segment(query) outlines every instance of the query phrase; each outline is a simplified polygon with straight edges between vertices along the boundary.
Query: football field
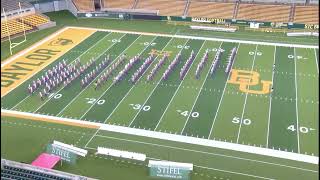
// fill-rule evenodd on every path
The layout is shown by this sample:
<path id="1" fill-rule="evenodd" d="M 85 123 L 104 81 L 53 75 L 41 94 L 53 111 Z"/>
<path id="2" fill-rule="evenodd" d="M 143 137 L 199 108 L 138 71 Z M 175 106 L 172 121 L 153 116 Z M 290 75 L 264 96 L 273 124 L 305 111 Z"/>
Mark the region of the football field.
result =
<path id="1" fill-rule="evenodd" d="M 201 38 L 158 35 L 147 33 L 131 33 L 96 30 L 56 59 L 20 83 L 13 89 L 7 91 L 5 96 L 1 97 L 1 108 L 13 112 L 24 112 L 52 117 L 64 118 L 127 127 L 144 130 L 150 134 L 154 132 L 161 132 L 169 137 L 192 137 L 204 140 L 224 142 L 228 144 L 235 144 L 246 145 L 248 149 L 252 147 L 264 148 L 318 157 L 318 122 L 319 116 L 318 85 L 319 73 L 318 64 L 319 50 L 315 47 L 253 42 L 205 39 Z M 60 86 L 47 97 L 41 100 L 38 91 L 30 95 L 27 91 L 29 84 L 44 75 L 46 71 L 64 60 L 69 64 L 73 64 L 79 58 L 82 65 L 88 63 L 92 58 L 96 60 L 96 64 L 100 63 L 109 55 L 112 62 L 106 67 L 85 87 L 81 87 L 81 78 L 76 79 L 67 86 Z M 99 87 L 95 88 L 95 83 L 122 55 L 126 55 L 125 62 L 113 71 L 110 78 Z M 141 58 L 128 72 L 120 82 L 115 83 L 113 79 L 123 69 L 130 59 L 139 54 Z M 141 66 L 149 55 L 154 54 L 154 59 L 134 84 L 130 81 L 131 77 Z M 103 137 L 103 130 L 98 129 L 85 145 L 86 148 L 96 148 L 98 140 Z M 178 53 L 181 53 L 181 59 L 165 80 L 161 77 Z M 158 62 L 163 58 L 164 54 L 168 54 L 168 58 L 155 74 L 153 79 L 148 82 L 147 77 Z M 4 63 L 1 68 L 9 73 L 5 76 L 1 74 L 2 78 L 14 79 L 24 75 L 16 72 L 10 74 L 10 68 Z M 195 55 L 184 77 L 180 78 L 180 71 L 193 51 Z M 231 65 L 231 71 L 227 73 L 225 71 L 232 48 L 236 48 L 236 53 L 234 61 Z M 195 75 L 196 69 L 207 50 L 208 58 L 199 74 L 199 79 Z M 214 73 L 210 72 L 217 51 L 222 51 L 221 59 Z M 82 36 L 80 28 L 78 34 L 74 32 L 73 36 Z"/>

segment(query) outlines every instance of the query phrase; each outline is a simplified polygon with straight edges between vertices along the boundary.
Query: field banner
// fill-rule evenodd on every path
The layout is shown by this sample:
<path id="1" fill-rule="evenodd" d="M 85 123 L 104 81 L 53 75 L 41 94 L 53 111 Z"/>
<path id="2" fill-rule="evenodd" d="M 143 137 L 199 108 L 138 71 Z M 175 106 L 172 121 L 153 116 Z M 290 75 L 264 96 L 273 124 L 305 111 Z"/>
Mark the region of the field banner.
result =
<path id="1" fill-rule="evenodd" d="M 88 37 L 95 32 L 95 30 L 83 29 L 67 28 L 67 29 L 58 34 L 52 38 L 48 39 L 38 46 L 33 48 L 24 54 L 1 65 L 1 97 L 5 96 L 5 95 L 38 72 L 40 71 L 63 55 Z"/>
<path id="2" fill-rule="evenodd" d="M 149 165 L 148 163 L 149 171 L 149 175 L 152 177 L 159 178 L 174 179 L 185 180 L 189 180 L 190 178 L 190 174 L 193 169 L 193 164 L 186 163 L 182 163 L 166 161 L 157 161 L 149 160 Z"/>
<path id="3" fill-rule="evenodd" d="M 61 157 L 62 160 L 66 162 L 71 164 L 75 164 L 76 163 L 77 155 L 74 153 L 61 148 L 53 145 L 52 144 L 48 144 L 47 147 L 46 151 L 47 153 L 56 155 L 60 157 Z"/>

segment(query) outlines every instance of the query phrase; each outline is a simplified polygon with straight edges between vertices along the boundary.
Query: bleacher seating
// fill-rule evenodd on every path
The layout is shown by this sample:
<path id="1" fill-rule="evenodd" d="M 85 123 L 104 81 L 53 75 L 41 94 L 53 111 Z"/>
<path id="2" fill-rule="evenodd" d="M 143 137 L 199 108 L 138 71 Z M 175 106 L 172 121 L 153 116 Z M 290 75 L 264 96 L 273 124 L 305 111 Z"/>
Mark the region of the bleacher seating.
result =
<path id="1" fill-rule="evenodd" d="M 1 0 L 1 14 L 3 10 L 3 8 L 2 10 L 3 7 L 6 12 L 11 11 L 18 10 L 19 8 L 18 2 L 20 2 L 21 7 L 22 9 L 27 8 L 32 8 L 33 6 L 29 3 L 24 1 L 12 0 Z"/>
<path id="2" fill-rule="evenodd" d="M 33 26 L 37 26 L 48 23 L 50 20 L 44 16 L 40 14 L 32 14 L 34 15 L 30 15 L 23 18 L 23 21 L 28 24 Z"/>
<path id="3" fill-rule="evenodd" d="M 5 22 L 1 22 L 1 38 L 7 37 L 10 33 L 10 37 L 12 35 L 18 34 L 24 32 L 22 31 L 25 29 L 27 31 L 33 29 L 33 27 L 21 22 L 20 21 L 16 19 L 11 19 L 13 20 L 8 20 L 8 21 L 6 24 Z M 7 24 L 8 26 L 9 27 L 7 29 Z M 9 28 L 9 31 L 8 33 L 8 29 Z M 24 29 L 23 29 L 23 25 L 24 27 Z"/>
<path id="4" fill-rule="evenodd" d="M 159 10 L 159 15 L 170 16 L 182 16 L 185 8 L 187 1 L 179 0 L 139 0 L 137 5 L 136 8 L 137 9 L 142 9 Z"/>
<path id="5" fill-rule="evenodd" d="M 294 18 L 293 22 L 295 23 L 312 24 L 319 24 L 319 14 L 318 16 L 319 11 L 319 7 L 317 6 L 296 6 L 295 9 Z"/>
<path id="6" fill-rule="evenodd" d="M 79 11 L 93 11 L 95 10 L 94 5 L 94 1 L 92 0 L 73 0 L 73 1 L 75 5 Z"/>
<path id="7" fill-rule="evenodd" d="M 135 1 L 136 0 L 124 0 L 118 1 L 120 0 L 104 0 L 103 3 L 103 7 L 106 8 L 116 8 L 131 9 Z"/>
<path id="8" fill-rule="evenodd" d="M 44 168 L 27 164 L 13 161 L 4 159 L 1 159 L 1 180 L 76 180 L 74 179 L 81 180 L 89 180 L 89 178 L 82 176 L 65 172 L 59 171 L 52 169 Z"/>
<path id="9" fill-rule="evenodd" d="M 4 167 L 5 168 L 1 169 L 1 179 L 34 179 L 49 180 L 53 179 L 60 180 L 69 180 L 66 178 L 64 178 L 56 176 L 43 173 L 29 170 L 20 168 L 12 167 L 4 165 Z"/>
<path id="10" fill-rule="evenodd" d="M 190 6 L 189 4 L 188 16 L 193 17 L 200 17 L 215 18 L 232 19 L 233 15 L 233 11 L 235 4 L 233 3 L 225 3 L 211 2 L 195 1 L 191 1 Z"/>
<path id="11" fill-rule="evenodd" d="M 238 13 L 236 19 L 243 20 L 253 20 L 257 21 L 274 22 L 287 22 L 289 21 L 290 7 L 292 6 L 286 5 L 272 5 L 252 4 L 244 4 L 240 3 L 239 6 Z"/>

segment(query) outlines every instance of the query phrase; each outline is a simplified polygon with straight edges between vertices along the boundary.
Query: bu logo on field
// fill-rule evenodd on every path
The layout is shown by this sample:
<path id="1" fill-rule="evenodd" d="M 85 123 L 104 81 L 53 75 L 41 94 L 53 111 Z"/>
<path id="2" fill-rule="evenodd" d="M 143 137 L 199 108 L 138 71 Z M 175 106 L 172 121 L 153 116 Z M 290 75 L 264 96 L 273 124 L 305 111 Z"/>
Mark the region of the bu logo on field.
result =
<path id="1" fill-rule="evenodd" d="M 71 44 L 73 44 L 73 41 L 71 39 L 59 38 L 55 40 L 54 40 L 49 43 L 50 46 L 63 46 Z"/>
<path id="2" fill-rule="evenodd" d="M 271 81 L 267 81 L 261 80 L 260 82 L 260 75 L 258 72 L 252 71 L 248 71 L 242 70 L 232 69 L 230 78 L 228 81 L 228 83 L 235 84 L 239 84 L 239 90 L 246 93 L 257 94 L 268 94 L 270 91 L 271 83 L 272 85 Z M 254 90 L 250 89 L 250 86 L 255 86 L 260 84 L 261 82 L 262 88 L 261 90 Z"/>

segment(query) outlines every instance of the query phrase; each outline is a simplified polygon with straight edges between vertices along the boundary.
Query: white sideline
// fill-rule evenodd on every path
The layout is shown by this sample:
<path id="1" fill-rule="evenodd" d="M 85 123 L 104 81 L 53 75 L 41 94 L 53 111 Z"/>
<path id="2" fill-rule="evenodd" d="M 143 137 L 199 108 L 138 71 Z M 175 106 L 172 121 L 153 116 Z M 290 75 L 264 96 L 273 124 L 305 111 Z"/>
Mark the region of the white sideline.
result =
<path id="1" fill-rule="evenodd" d="M 315 45 L 307 45 L 295 44 L 281 43 L 261 42 L 257 41 L 241 40 L 218 38 L 195 36 L 179 35 L 156 33 L 141 32 L 135 31 L 131 31 L 119 30 L 107 29 L 95 28 L 83 27 L 69 26 L 65 28 L 72 28 L 85 29 L 101 31 L 114 32 L 132 34 L 137 34 L 155 36 L 170 37 L 177 38 L 190 39 L 205 40 L 214 41 L 225 42 L 229 42 L 245 44 L 264 45 L 268 45 L 272 46 L 276 45 L 277 46 L 289 47 L 304 48 L 311 48 L 318 49 L 319 47 Z"/>
<path id="2" fill-rule="evenodd" d="M 308 155 L 282 151 L 271 149 L 259 147 L 254 147 L 246 145 L 238 144 L 227 142 L 223 142 L 219 141 L 179 135 L 153 131 L 119 126 L 115 125 L 111 125 L 86 121 L 58 117 L 31 113 L 26 112 L 22 112 L 10 110 L 1 109 L 1 112 L 14 115 L 19 115 L 35 117 L 54 120 L 59 121 L 75 123 L 86 125 L 100 126 L 99 130 L 104 130 L 106 131 L 122 133 L 132 135 L 154 138 L 159 139 L 179 142 L 218 148 L 231 150 L 243 152 L 274 157 L 292 160 L 302 162 L 313 164 L 318 164 L 319 158 L 320 157 Z"/>
<path id="3" fill-rule="evenodd" d="M 24 55 L 31 50 L 41 45 L 46 41 L 53 38 L 67 29 L 68 29 L 68 27 L 64 27 L 66 28 L 63 28 L 54 33 L 38 42 L 31 46 L 23 50 L 7 59 L 2 63 L 1 61 L 1 68 L 8 64 L 9 63 L 17 58 L 18 58 Z"/>

